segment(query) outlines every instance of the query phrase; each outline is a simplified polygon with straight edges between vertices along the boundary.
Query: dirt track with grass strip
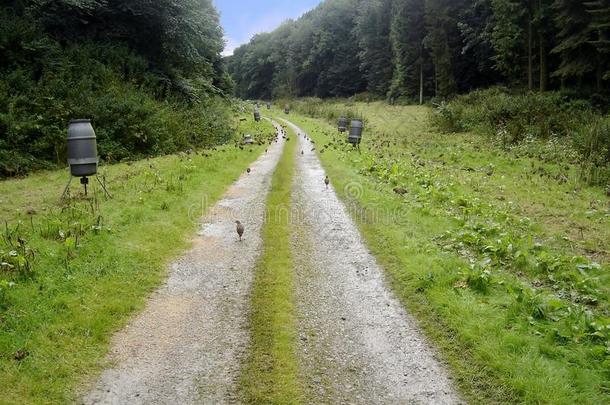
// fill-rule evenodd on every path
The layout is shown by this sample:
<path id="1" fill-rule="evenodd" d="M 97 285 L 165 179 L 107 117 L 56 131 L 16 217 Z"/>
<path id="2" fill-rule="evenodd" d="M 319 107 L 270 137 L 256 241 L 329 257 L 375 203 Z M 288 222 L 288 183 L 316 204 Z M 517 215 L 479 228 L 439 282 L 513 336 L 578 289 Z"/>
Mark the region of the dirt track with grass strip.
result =
<path id="1" fill-rule="evenodd" d="M 462 402 L 442 364 L 421 334 L 414 319 L 408 315 L 387 286 L 381 269 L 369 252 L 349 214 L 331 186 L 327 188 L 324 183 L 325 173 L 311 143 L 300 129 L 287 122 L 297 134 L 296 166 L 293 177 L 290 216 L 291 269 L 294 273 L 293 294 L 296 322 L 292 339 L 298 367 L 296 387 L 302 387 L 305 403 L 395 404 L 400 403 L 454 404 Z M 240 377 L 248 355 L 252 356 L 248 315 L 265 309 L 250 301 L 256 264 L 263 247 L 261 233 L 273 174 L 283 150 L 284 140 L 280 137 L 253 166 L 251 174 L 244 174 L 219 203 L 208 211 L 193 248 L 172 265 L 166 284 L 152 296 L 145 310 L 114 338 L 110 360 L 114 365 L 105 371 L 82 401 L 87 404 L 106 404 L 235 403 L 244 400 L 239 391 Z M 240 243 L 234 230 L 236 218 L 246 225 L 245 239 Z M 359 185 L 353 185 L 353 192 L 359 192 Z"/>

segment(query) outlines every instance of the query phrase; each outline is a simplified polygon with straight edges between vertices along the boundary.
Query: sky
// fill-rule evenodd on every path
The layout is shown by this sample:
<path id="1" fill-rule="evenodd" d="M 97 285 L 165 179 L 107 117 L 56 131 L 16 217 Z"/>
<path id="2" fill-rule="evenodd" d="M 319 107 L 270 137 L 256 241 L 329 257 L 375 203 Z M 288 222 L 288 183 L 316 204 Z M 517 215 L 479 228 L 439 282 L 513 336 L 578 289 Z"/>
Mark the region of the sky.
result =
<path id="1" fill-rule="evenodd" d="M 316 6 L 322 0 L 212 0 L 221 15 L 221 22 L 224 29 L 226 46 L 223 55 L 231 55 L 236 47 L 248 42 L 252 36 L 258 33 L 271 31 L 278 27 L 284 21 L 291 18 L 295 19 Z"/>

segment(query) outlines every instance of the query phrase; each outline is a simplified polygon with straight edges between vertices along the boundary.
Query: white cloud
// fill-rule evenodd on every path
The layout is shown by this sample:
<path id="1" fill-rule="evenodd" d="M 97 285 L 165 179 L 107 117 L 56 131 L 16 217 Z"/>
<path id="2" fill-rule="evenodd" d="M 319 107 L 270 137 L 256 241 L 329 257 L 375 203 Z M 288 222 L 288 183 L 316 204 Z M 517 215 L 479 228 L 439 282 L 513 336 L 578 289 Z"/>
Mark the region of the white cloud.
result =
<path id="1" fill-rule="evenodd" d="M 254 22 L 248 17 L 244 16 L 241 22 L 242 26 L 250 26 L 250 29 L 245 32 L 240 38 L 225 37 L 226 46 L 222 54 L 224 56 L 228 56 L 232 55 L 235 49 L 241 45 L 249 42 L 254 35 L 261 33 L 274 31 L 277 28 L 284 22 L 291 18 L 297 18 L 310 10 L 307 8 L 300 11 L 293 16 L 289 16 L 284 13 L 278 12 L 271 12 L 266 14 L 265 17 L 258 19 Z"/>
<path id="2" fill-rule="evenodd" d="M 238 42 L 229 37 L 224 37 L 225 43 L 225 47 L 222 53 L 222 56 L 229 56 L 233 55 L 234 50 L 240 45 Z"/>

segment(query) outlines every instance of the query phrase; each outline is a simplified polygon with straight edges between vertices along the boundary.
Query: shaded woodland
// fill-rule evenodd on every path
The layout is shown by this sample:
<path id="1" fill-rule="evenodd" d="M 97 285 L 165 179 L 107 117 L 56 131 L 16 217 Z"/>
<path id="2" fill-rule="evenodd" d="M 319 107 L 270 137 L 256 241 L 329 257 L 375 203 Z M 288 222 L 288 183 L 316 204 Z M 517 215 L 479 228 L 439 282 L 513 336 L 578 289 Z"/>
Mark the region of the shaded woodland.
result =
<path id="1" fill-rule="evenodd" d="M 296 21 L 289 21 L 273 32 L 255 36 L 250 43 L 237 49 L 229 61 L 229 69 L 237 84 L 237 95 L 244 98 L 311 97 L 344 97 L 367 91 L 376 97 L 401 98 L 417 101 L 434 97 L 443 98 L 475 89 L 500 84 L 517 88 L 542 91 L 563 89 L 583 95 L 607 92 L 610 86 L 610 0 L 577 1 L 571 0 L 328 0 Z"/>

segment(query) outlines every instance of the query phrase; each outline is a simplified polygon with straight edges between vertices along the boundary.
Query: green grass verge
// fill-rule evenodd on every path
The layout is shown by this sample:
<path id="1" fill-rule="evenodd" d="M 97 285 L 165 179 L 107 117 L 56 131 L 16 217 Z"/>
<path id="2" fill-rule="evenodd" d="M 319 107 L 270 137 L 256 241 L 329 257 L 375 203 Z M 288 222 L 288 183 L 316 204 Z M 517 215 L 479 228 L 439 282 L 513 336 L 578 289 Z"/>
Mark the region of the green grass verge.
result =
<path id="1" fill-rule="evenodd" d="M 168 262 L 190 246 L 190 237 L 197 228 L 197 220 L 244 171 L 263 149 L 262 145 L 241 149 L 232 145 L 189 155 L 183 154 L 103 167 L 113 199 L 106 201 L 99 193 L 88 201 L 79 197 L 60 205 L 59 199 L 67 178 L 67 171 L 57 171 L 36 174 L 24 179 L 0 182 L 0 215 L 2 226 L 0 237 L 0 256 L 14 266 L 2 265 L 0 275 L 0 403 L 69 403 L 77 398 L 79 386 L 94 378 L 106 364 L 105 357 L 112 334 L 124 326 L 132 314 L 142 308 L 149 293 L 159 286 L 165 275 Z M 275 133 L 269 122 L 253 123 L 249 117 L 237 129 L 257 135 L 261 142 Z M 76 192 L 80 187 L 77 178 L 72 187 Z"/>
<path id="2" fill-rule="evenodd" d="M 264 250 L 257 264 L 251 299 L 252 310 L 250 318 L 251 345 L 249 354 L 243 368 L 241 379 L 241 391 L 244 402 L 256 404 L 291 404 L 301 402 L 302 390 L 299 382 L 295 340 L 296 336 L 293 291 L 293 276 L 294 266 L 291 250 L 290 223 L 292 178 L 294 170 L 294 160 L 296 137 L 289 129 L 290 137 L 273 177 L 270 193 L 267 200 L 267 213 L 263 231 Z"/>
<path id="3" fill-rule="evenodd" d="M 482 138 L 467 134 L 448 137 L 430 130 L 426 125 L 427 109 L 417 107 L 389 107 L 376 103 L 347 106 L 366 118 L 368 123 L 361 155 L 342 144 L 334 125 L 293 114 L 289 118 L 306 130 L 317 143 L 321 160 L 339 195 L 347 205 L 372 251 L 384 268 L 395 292 L 443 354 L 464 396 L 472 403 L 513 403 L 594 404 L 607 402 L 610 385 L 610 352 L 608 348 L 608 263 L 603 241 L 608 231 L 608 212 L 599 201 L 604 197 L 601 189 L 527 175 L 532 164 L 550 172 L 556 165 L 528 158 L 518 158 L 500 151 Z M 585 225 L 582 237 L 569 243 L 560 236 L 568 225 L 547 216 L 549 211 L 575 225 Z M 530 209 L 540 201 L 545 201 L 548 211 L 544 213 Z M 403 198 L 392 191 L 395 186 L 405 187 L 409 192 Z M 592 250 L 589 257 L 580 257 L 588 249 Z M 601 266 L 595 266 L 590 258 L 600 261 Z M 491 162 L 494 173 L 487 174 Z"/>

